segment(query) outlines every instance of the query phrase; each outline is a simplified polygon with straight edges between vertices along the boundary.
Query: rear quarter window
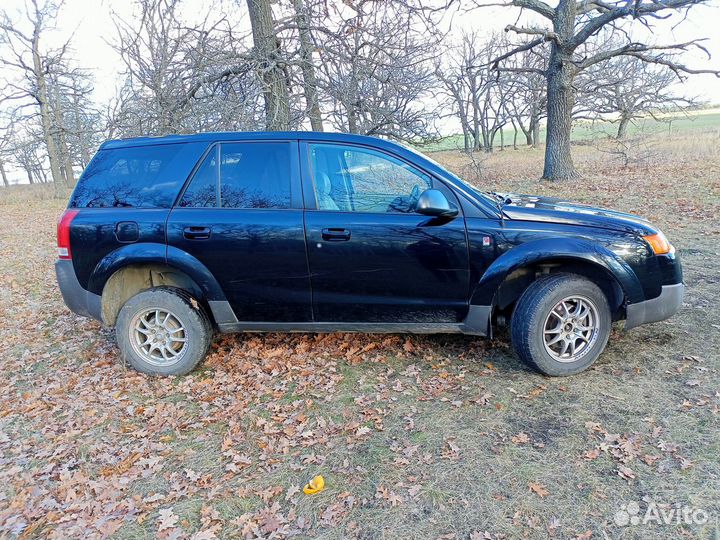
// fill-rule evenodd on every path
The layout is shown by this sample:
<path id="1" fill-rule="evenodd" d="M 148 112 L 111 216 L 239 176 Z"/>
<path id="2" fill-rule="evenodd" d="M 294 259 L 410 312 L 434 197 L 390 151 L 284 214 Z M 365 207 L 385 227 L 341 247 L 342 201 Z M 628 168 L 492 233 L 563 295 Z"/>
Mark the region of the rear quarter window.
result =
<path id="1" fill-rule="evenodd" d="M 69 206 L 75 208 L 134 207 L 159 208 L 167 208 L 171 207 L 188 174 L 182 158 L 183 151 L 187 144 L 174 144 L 141 146 L 99 150 L 82 175 L 71 198 Z"/>

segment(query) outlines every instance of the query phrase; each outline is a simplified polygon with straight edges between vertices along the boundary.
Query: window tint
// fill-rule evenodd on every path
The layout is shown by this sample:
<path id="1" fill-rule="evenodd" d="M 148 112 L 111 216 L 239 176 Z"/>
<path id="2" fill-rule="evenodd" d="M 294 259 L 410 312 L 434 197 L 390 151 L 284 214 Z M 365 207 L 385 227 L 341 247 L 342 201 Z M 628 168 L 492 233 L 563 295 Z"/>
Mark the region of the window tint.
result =
<path id="1" fill-rule="evenodd" d="M 85 170 L 70 200 L 70 207 L 170 207 L 188 174 L 173 165 L 185 144 L 169 144 L 100 150 Z"/>
<path id="2" fill-rule="evenodd" d="M 226 208 L 291 208 L 291 198 L 290 145 L 284 142 L 272 143 L 221 143 L 211 151 L 197 170 L 178 205 L 184 207 L 217 207 L 217 157 L 219 151 L 220 159 L 220 205 Z"/>
<path id="3" fill-rule="evenodd" d="M 221 179 L 221 207 L 240 208 L 291 208 L 290 183 L 290 145 L 286 143 L 227 143 L 221 145 L 220 175 Z"/>
<path id="4" fill-rule="evenodd" d="M 414 212 L 418 197 L 424 191 L 432 186 L 431 178 L 398 159 L 372 150 L 347 146 L 320 144 L 310 144 L 311 164 L 317 200 L 319 209 L 330 210 L 385 213 L 390 212 L 410 213 Z"/>
<path id="5" fill-rule="evenodd" d="M 213 147 L 210 151 L 201 165 L 196 171 L 191 181 L 185 191 L 179 205 L 181 207 L 213 207 L 217 206 L 217 147 Z"/>

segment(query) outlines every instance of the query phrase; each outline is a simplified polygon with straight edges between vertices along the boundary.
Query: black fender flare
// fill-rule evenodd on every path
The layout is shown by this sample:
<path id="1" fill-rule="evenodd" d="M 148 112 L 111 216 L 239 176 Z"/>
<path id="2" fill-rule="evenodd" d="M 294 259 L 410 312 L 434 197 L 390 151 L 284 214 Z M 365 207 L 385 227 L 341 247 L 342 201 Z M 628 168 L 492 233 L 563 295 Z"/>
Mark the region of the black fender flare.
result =
<path id="1" fill-rule="evenodd" d="M 542 239 L 521 244 L 505 252 L 489 266 L 473 289 L 471 296 L 469 313 L 465 325 L 489 333 L 491 312 L 495 303 L 496 293 L 506 277 L 519 268 L 547 261 L 559 261 L 576 262 L 594 265 L 616 281 L 622 290 L 627 302 L 632 303 L 644 300 L 644 293 L 640 281 L 630 266 L 604 246 L 579 238 L 566 238 L 562 239 Z"/>
<path id="2" fill-rule="evenodd" d="M 192 279 L 201 290 L 208 303 L 217 323 L 238 322 L 219 283 L 205 265 L 192 255 L 176 247 L 158 243 L 137 243 L 123 246 L 113 251 L 100 260 L 91 274 L 88 284 L 88 291 L 98 295 L 102 295 L 104 287 L 112 275 L 126 267 L 139 264 L 163 264 L 182 272 Z"/>

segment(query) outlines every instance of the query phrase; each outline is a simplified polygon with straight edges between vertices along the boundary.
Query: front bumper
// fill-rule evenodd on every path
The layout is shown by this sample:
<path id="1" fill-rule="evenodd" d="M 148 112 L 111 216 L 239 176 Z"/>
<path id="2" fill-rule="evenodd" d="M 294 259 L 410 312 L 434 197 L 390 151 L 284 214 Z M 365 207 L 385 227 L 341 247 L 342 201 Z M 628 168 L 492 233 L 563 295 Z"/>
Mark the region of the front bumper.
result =
<path id="1" fill-rule="evenodd" d="M 679 310 L 682 304 L 684 293 L 684 283 L 678 283 L 670 285 L 663 285 L 661 293 L 658 297 L 648 300 L 628 305 L 626 309 L 626 319 L 625 330 L 630 329 L 645 324 L 661 321 L 669 318 Z"/>
<path id="2" fill-rule="evenodd" d="M 65 303 L 70 310 L 77 314 L 95 319 L 101 321 L 101 297 L 84 289 L 80 284 L 76 276 L 72 261 L 60 259 L 56 262 L 55 267 L 58 284 Z"/>

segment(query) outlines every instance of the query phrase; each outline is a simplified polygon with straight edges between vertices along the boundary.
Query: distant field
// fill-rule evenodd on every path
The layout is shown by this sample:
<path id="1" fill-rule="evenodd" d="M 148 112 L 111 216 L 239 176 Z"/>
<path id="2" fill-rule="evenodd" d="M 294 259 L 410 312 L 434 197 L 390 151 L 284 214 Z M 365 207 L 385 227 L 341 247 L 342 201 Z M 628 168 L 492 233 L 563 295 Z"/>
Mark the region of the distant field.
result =
<path id="1" fill-rule="evenodd" d="M 628 136 L 632 136 L 641 133 L 657 135 L 667 133 L 676 134 L 691 133 L 695 134 L 704 133 L 720 135 L 720 108 L 711 110 L 695 111 L 687 115 L 669 116 L 660 120 L 648 118 L 634 122 L 628 128 Z M 594 122 L 584 121 L 579 121 L 574 124 L 572 135 L 572 141 L 585 141 L 616 134 L 618 126 L 617 122 L 603 121 Z M 435 143 L 424 145 L 418 147 L 421 151 L 430 152 L 451 150 L 463 148 L 463 138 L 460 134 L 447 137 Z M 512 129 L 504 129 L 505 146 L 512 145 L 514 133 Z M 518 145 L 523 143 L 525 139 L 523 133 L 518 133 Z M 541 132 L 541 143 L 545 141 L 544 128 Z M 500 143 L 499 133 L 496 139 L 497 147 Z"/>

